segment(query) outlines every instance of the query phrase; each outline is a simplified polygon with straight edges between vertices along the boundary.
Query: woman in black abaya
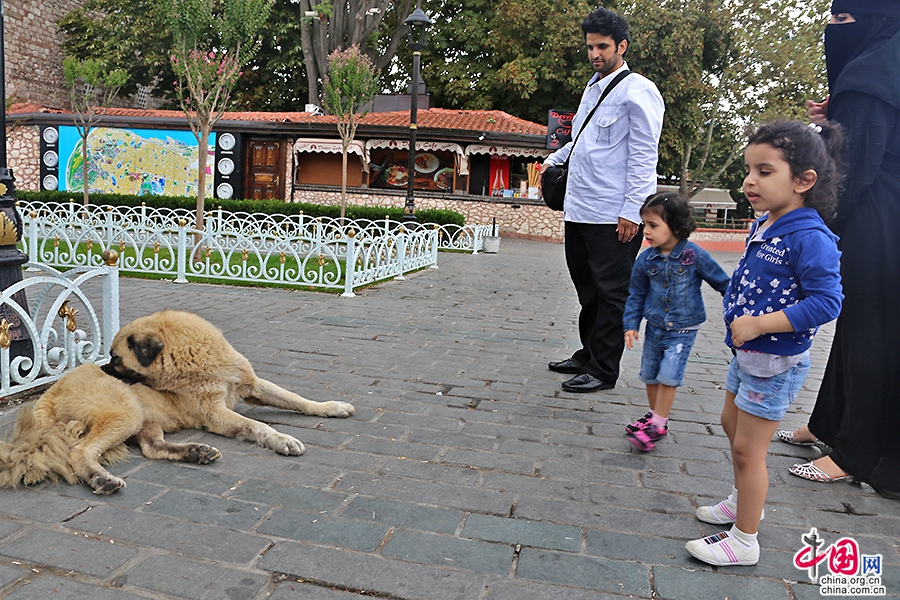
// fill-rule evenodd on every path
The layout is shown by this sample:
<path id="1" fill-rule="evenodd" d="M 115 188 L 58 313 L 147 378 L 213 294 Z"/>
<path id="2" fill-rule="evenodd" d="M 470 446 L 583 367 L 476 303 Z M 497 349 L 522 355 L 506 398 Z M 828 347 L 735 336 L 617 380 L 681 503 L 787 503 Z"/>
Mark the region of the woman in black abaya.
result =
<path id="1" fill-rule="evenodd" d="M 808 428 L 778 433 L 783 442 L 807 444 L 817 440 L 834 448 L 831 454 L 808 464 L 791 467 L 792 474 L 818 481 L 829 482 L 851 477 L 869 483 L 882 495 L 900 499 L 900 445 L 895 437 L 900 433 L 900 230 L 900 0 L 834 0 L 832 16 L 824 34 L 830 96 L 824 103 L 808 103 L 812 120 L 824 118 L 842 125 L 847 141 L 844 154 L 846 178 L 833 227 L 840 238 L 844 300 L 825 374 Z"/>

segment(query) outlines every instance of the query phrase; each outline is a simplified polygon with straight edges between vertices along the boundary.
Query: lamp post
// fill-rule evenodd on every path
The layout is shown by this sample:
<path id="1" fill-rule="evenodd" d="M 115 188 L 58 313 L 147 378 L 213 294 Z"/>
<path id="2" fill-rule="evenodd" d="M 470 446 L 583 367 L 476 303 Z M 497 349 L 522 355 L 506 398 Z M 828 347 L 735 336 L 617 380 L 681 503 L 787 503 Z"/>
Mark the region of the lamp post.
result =
<path id="1" fill-rule="evenodd" d="M 3 4 L 0 0 L 0 290 L 4 290 L 23 280 L 21 266 L 29 259 L 15 247 L 22 237 L 23 222 L 15 206 L 15 190 L 12 170 L 7 167 L 5 85 L 5 61 Z M 10 343 L 10 359 L 19 356 L 29 356 L 33 354 L 33 344 L 17 313 L 0 305 L 0 327 L 4 332 L 4 341 Z M 23 289 L 12 297 L 19 305 L 28 310 L 27 300 Z"/>
<path id="2" fill-rule="evenodd" d="M 433 23 L 426 13 L 418 6 L 404 21 L 408 28 L 408 44 L 413 52 L 413 65 L 410 89 L 411 102 L 410 109 L 410 126 L 407 177 L 407 195 L 403 218 L 403 222 L 416 222 L 415 203 L 413 192 L 415 171 L 418 88 L 421 50 L 426 47 L 428 35 L 428 27 Z"/>

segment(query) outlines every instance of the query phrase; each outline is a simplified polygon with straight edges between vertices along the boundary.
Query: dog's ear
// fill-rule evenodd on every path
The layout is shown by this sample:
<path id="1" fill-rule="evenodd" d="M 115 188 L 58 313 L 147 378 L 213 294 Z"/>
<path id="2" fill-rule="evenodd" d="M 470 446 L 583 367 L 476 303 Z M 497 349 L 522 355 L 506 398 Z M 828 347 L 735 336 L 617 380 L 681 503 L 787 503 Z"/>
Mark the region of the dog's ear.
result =
<path id="1" fill-rule="evenodd" d="M 134 335 L 130 335 L 127 339 L 128 348 L 133 352 L 139 364 L 144 367 L 149 367 L 163 349 L 163 342 L 154 336 L 147 336 L 141 339 L 136 339 Z"/>

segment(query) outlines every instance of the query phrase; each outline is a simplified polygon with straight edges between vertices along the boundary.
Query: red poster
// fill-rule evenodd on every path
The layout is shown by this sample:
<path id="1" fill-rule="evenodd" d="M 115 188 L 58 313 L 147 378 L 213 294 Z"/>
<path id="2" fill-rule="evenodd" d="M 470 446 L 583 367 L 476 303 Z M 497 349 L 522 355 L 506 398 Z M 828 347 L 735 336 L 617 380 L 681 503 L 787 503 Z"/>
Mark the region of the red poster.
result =
<path id="1" fill-rule="evenodd" d="M 503 190 L 509 188 L 510 176 L 510 157 L 504 156 L 492 156 L 490 158 L 490 177 L 491 195 L 498 196 L 502 196 Z"/>

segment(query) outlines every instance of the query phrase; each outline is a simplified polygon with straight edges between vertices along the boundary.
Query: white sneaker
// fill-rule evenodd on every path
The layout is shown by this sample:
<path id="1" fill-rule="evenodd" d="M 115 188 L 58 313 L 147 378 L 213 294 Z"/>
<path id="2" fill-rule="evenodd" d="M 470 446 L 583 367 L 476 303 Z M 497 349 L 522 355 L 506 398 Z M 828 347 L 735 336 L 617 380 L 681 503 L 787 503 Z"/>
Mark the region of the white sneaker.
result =
<path id="1" fill-rule="evenodd" d="M 702 561 L 715 566 L 754 565 L 758 563 L 760 550 L 758 542 L 754 542 L 752 546 L 747 546 L 737 539 L 728 531 L 723 531 L 712 536 L 686 542 L 686 549 L 693 556 Z"/>
<path id="2" fill-rule="evenodd" d="M 737 504 L 731 495 L 729 497 L 715 505 L 698 507 L 695 512 L 697 519 L 706 523 L 717 525 L 722 525 L 733 524 L 736 520 Z M 760 522 L 765 518 L 764 508 L 761 513 Z"/>

